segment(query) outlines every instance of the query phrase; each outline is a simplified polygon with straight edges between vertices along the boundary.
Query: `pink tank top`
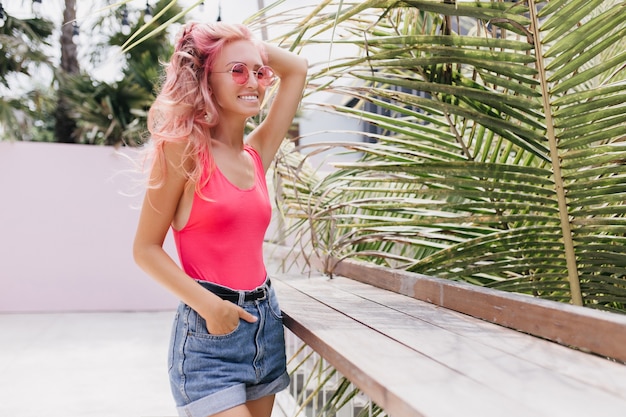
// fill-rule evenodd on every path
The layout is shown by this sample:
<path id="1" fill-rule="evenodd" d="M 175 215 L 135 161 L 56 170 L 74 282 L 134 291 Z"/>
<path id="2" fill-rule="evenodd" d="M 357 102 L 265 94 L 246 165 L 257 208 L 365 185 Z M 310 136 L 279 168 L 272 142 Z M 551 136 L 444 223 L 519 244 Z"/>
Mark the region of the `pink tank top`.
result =
<path id="1" fill-rule="evenodd" d="M 186 225 L 180 230 L 173 233 L 181 265 L 184 271 L 194 279 L 207 281 L 238 290 L 251 290 L 262 284 L 267 276 L 263 256 L 263 240 L 271 218 L 271 207 L 262 162 L 256 150 L 245 144 L 244 149 L 253 158 L 255 170 L 255 183 L 250 189 L 241 189 L 234 185 L 215 167 L 207 184 L 202 190 L 203 197 L 195 194 L 189 219 Z"/>

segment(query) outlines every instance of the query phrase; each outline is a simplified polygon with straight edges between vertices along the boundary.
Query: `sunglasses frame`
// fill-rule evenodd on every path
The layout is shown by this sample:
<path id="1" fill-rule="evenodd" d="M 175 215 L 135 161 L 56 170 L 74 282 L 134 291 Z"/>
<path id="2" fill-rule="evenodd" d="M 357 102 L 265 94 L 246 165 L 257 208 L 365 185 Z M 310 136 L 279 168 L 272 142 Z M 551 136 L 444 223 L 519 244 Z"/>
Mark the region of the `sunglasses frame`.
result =
<path id="1" fill-rule="evenodd" d="M 235 63 L 230 70 L 224 71 L 212 71 L 213 74 L 230 73 L 233 80 L 236 84 L 240 85 L 244 85 L 248 82 L 250 77 L 250 73 L 253 73 L 259 85 L 266 87 L 271 86 L 275 82 L 276 78 L 274 70 L 270 66 L 266 65 L 262 65 L 256 70 L 252 70 L 244 63 Z M 259 78 L 259 71 L 265 70 L 269 70 L 271 76 L 263 78 Z M 244 67 L 244 72 L 236 72 L 234 69 Z"/>

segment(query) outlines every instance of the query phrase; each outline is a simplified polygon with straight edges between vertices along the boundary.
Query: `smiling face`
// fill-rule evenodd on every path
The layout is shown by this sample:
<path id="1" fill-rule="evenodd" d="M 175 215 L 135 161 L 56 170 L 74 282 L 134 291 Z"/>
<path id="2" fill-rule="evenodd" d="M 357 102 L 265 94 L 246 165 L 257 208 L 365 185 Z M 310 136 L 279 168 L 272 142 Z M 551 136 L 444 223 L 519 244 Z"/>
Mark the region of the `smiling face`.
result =
<path id="1" fill-rule="evenodd" d="M 266 87 L 260 85 L 252 71 L 256 71 L 263 63 L 260 52 L 253 42 L 242 40 L 227 44 L 216 59 L 213 66 L 213 70 L 210 76 L 209 84 L 213 93 L 214 100 L 221 117 L 238 116 L 244 119 L 258 114 L 265 94 Z M 233 78 L 233 74 L 229 73 L 237 62 L 245 64 L 250 72 L 247 81 L 243 84 L 238 84 Z"/>

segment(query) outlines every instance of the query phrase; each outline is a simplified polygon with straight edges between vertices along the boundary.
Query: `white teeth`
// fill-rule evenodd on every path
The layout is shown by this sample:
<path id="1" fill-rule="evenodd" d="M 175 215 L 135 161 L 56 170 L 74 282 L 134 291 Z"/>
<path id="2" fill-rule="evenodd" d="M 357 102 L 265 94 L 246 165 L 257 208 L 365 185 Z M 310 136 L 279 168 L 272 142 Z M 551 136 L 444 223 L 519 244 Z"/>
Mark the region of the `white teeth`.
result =
<path id="1" fill-rule="evenodd" d="M 243 100 L 248 100 L 253 101 L 258 100 L 258 97 L 253 95 L 248 95 L 246 96 L 241 96 L 239 97 Z"/>

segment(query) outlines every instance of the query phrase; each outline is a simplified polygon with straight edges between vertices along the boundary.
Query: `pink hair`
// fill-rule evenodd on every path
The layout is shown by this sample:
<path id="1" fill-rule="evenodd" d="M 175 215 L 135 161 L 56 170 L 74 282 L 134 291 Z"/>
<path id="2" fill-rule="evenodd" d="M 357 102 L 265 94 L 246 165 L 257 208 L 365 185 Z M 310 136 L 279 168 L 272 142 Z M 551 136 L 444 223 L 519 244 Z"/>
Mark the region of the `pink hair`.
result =
<path id="1" fill-rule="evenodd" d="M 186 142 L 185 159 L 190 158 L 193 162 L 193 170 L 185 170 L 186 177 L 195 183 L 195 188 L 198 193 L 208 180 L 210 175 L 212 164 L 210 130 L 219 123 L 219 114 L 213 101 L 209 84 L 209 77 L 216 58 L 227 43 L 240 40 L 248 40 L 258 45 L 263 60 L 268 59 L 261 43 L 255 40 L 250 30 L 245 25 L 220 22 L 210 24 L 196 23 L 192 22 L 184 25 L 179 33 L 171 59 L 165 66 L 165 75 L 159 92 L 148 113 L 148 127 L 153 145 L 153 164 L 160 163 L 164 173 L 167 168 L 164 155 L 164 147 L 166 143 Z M 157 186 L 161 185 L 163 178 L 159 178 Z"/>

